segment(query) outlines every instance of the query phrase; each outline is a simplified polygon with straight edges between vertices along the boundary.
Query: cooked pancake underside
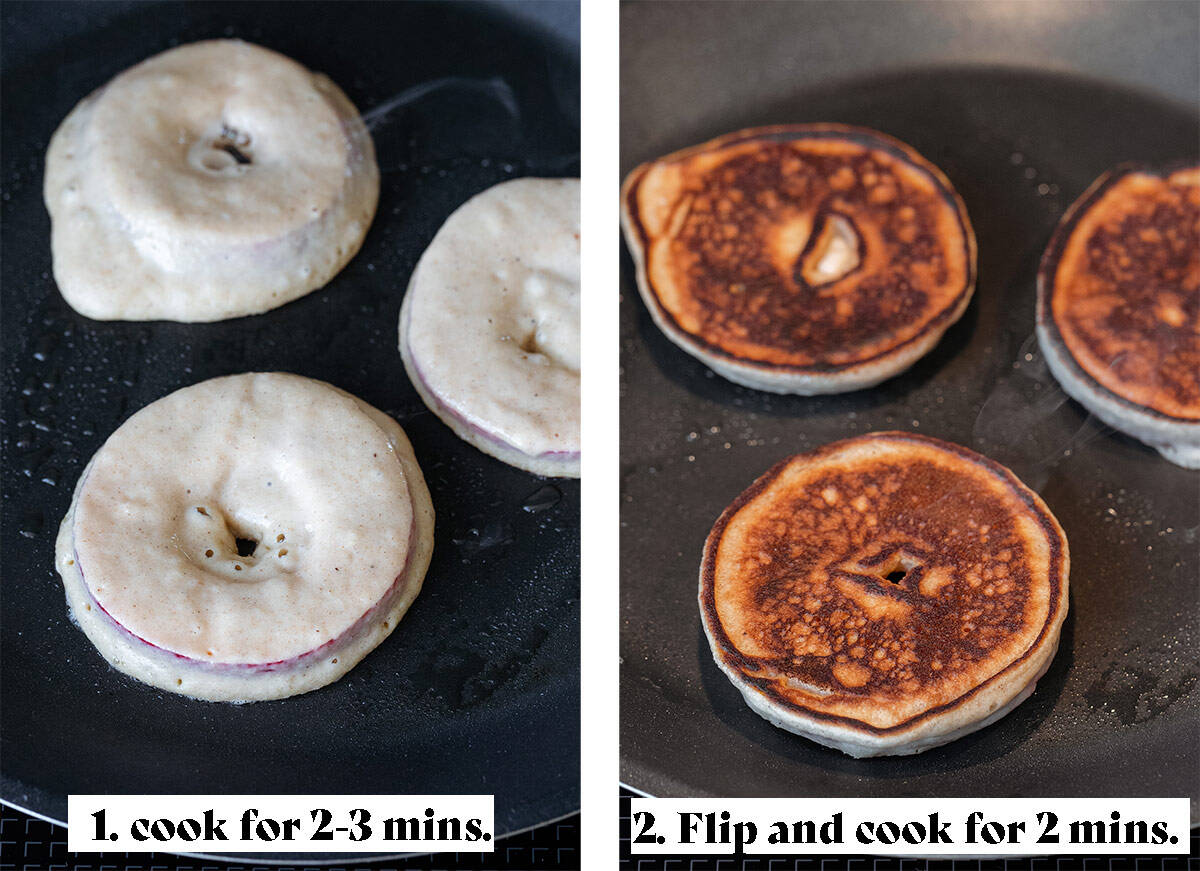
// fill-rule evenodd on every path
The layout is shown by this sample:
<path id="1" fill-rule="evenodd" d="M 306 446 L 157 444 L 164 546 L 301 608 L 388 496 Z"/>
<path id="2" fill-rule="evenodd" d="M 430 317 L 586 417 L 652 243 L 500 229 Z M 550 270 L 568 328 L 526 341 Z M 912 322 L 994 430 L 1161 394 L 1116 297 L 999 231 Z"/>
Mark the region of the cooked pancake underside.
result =
<path id="1" fill-rule="evenodd" d="M 626 200 L 645 263 L 645 279 L 662 314 L 706 351 L 762 365 L 821 370 L 857 365 L 889 353 L 951 317 L 973 284 L 973 244 L 963 208 L 939 172 L 913 152 L 879 134 L 820 126 L 771 135 L 733 135 L 647 165 L 634 176 Z"/>
<path id="2" fill-rule="evenodd" d="M 1126 168 L 1106 175 L 1074 206 L 1050 245 L 1041 272 L 1057 337 L 1081 370 L 1103 389 L 1131 403 L 1168 418 L 1200 422 L 1200 169 L 1193 168 L 1162 174 Z"/>
<path id="3" fill-rule="evenodd" d="M 838 719 L 873 732 L 901 728 L 951 707 L 1035 654 L 1065 613 L 1066 553 L 1061 531 L 1042 503 L 1007 472 L 964 450 L 905 434 L 877 435 L 846 441 L 778 465 L 733 503 L 715 527 L 707 545 L 702 590 L 710 636 L 722 666 L 784 710 L 815 718 Z"/>

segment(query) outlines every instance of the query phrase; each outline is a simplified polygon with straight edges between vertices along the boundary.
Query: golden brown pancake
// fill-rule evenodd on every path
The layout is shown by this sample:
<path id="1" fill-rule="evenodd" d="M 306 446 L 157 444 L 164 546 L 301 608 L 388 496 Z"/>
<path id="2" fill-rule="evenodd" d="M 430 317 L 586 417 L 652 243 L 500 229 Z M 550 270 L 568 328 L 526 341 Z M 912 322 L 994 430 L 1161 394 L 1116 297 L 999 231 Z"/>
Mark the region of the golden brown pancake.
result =
<path id="1" fill-rule="evenodd" d="M 1126 164 L 1105 174 L 1073 205 L 1058 227 L 1044 255 L 1039 274 L 1039 337 L 1051 367 L 1065 389 L 1104 421 L 1155 446 L 1176 463 L 1200 468 L 1200 166 L 1158 171 Z"/>
<path id="2" fill-rule="evenodd" d="M 781 461 L 726 508 L 707 539 L 700 577 L 700 610 L 716 661 L 758 713 L 780 727 L 856 756 L 918 753 L 994 722 L 1028 696 L 1054 656 L 1067 606 L 1069 558 L 1066 537 L 1045 504 L 1007 469 L 963 447 L 911 433 L 885 432 L 848 439 Z"/>
<path id="3" fill-rule="evenodd" d="M 654 318 L 670 339 L 733 381 L 776 392 L 826 393 L 867 387 L 903 370 L 930 349 L 965 309 L 975 282 L 975 242 L 965 208 L 943 173 L 907 145 L 875 131 L 839 125 L 817 124 L 757 128 L 731 134 L 639 166 L 625 181 L 622 200 L 625 236 L 638 265 L 639 288 Z"/>

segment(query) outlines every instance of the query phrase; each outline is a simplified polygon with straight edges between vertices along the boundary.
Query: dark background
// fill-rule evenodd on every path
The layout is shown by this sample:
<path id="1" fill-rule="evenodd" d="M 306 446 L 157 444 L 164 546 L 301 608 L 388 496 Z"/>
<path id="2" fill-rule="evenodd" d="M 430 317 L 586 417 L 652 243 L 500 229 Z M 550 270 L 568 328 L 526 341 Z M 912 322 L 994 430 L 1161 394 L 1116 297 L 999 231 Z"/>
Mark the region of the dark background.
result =
<path id="1" fill-rule="evenodd" d="M 816 855 L 792 858 L 775 856 L 733 857 L 727 854 L 688 856 L 631 855 L 631 798 L 639 797 L 637 793 L 623 788 L 620 792 L 620 868 L 624 871 L 793 871 L 832 871 L 838 869 L 861 871 L 1026 871 L 1062 871 L 1081 868 L 1095 871 L 1195 871 L 1200 850 L 1200 830 L 1192 830 L 1189 856 L 1136 856 L 1132 855 L 1050 856 L 1031 858 L 953 859 L 914 859 L 872 856 L 868 855 L 827 857 Z"/>
<path id="2" fill-rule="evenodd" d="M 637 292 L 629 254 L 622 254 L 621 775 L 624 783 L 648 794 L 668 796 L 1175 795 L 1200 796 L 1200 547 L 1200 473 L 1169 464 L 1153 450 L 1099 423 L 1061 391 L 1041 360 L 1034 334 L 1035 274 L 1040 256 L 1063 210 L 1102 172 L 1124 160 L 1197 159 L 1200 5 L 1193 3 L 877 3 L 638 3 L 622 5 L 621 162 L 625 173 L 644 160 L 752 125 L 828 121 L 870 126 L 909 143 L 944 171 L 964 199 L 978 239 L 979 281 L 968 311 L 933 350 L 908 371 L 872 389 L 826 397 L 777 396 L 735 386 L 672 344 L 655 327 Z M 754 713 L 713 662 L 696 605 L 698 568 L 705 536 L 724 507 L 777 460 L 837 439 L 884 429 L 910 430 L 958 442 L 1006 464 L 1043 497 L 1066 531 L 1072 556 L 1070 606 L 1058 654 L 1032 697 L 995 725 L 918 756 L 856 760 L 776 728 Z"/>
<path id="3" fill-rule="evenodd" d="M 319 866 L 304 865 L 286 866 L 253 863 L 228 863 L 207 859 L 194 859 L 160 853 L 138 854 L 114 853 L 81 854 L 66 852 L 66 829 L 0 805 L 0 871 L 306 871 Z M 377 871 L 497 871 L 501 869 L 527 869 L 531 871 L 569 871 L 580 868 L 580 816 L 576 815 L 498 840 L 492 854 L 451 853 L 357 863 L 350 858 L 321 867 L 322 871 L 351 871 L 356 868 Z"/>
<path id="4" fill-rule="evenodd" d="M 471 195 L 511 177 L 579 175 L 579 53 L 577 4 L 295 3 L 5 3 L 3 14 L 2 243 L 3 367 L 3 506 L 0 664 L 2 765 L 0 797 L 61 822 L 68 792 L 171 793 L 493 793 L 498 837 L 578 810 L 578 649 L 579 483 L 542 479 L 502 464 L 460 441 L 426 409 L 404 375 L 395 333 L 401 300 L 415 262 L 445 218 Z M 129 414 L 177 388 L 225 373 L 282 370 L 330 381 L 398 419 L 410 436 L 433 496 L 437 517 L 435 554 L 421 594 L 396 632 L 341 681 L 301 697 L 241 706 L 204 703 L 160 692 L 113 672 L 69 620 L 52 558 L 55 534 L 82 466 Z M 327 287 L 264 315 L 211 324 L 94 322 L 75 314 L 60 298 L 50 273 L 49 220 L 41 201 L 42 165 L 49 136 L 75 103 L 121 70 L 173 44 L 233 35 L 279 50 L 339 83 L 371 124 L 382 176 L 380 207 L 360 253 Z"/>

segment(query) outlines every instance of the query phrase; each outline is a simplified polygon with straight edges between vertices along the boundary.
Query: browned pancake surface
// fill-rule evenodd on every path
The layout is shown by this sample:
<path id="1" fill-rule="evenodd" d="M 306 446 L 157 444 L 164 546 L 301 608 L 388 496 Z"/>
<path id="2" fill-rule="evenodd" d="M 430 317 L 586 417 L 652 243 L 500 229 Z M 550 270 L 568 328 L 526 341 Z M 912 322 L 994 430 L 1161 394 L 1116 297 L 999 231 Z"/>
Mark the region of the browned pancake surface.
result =
<path id="1" fill-rule="evenodd" d="M 648 165 L 629 195 L 644 244 L 647 278 L 659 303 L 680 328 L 714 351 L 768 365 L 817 370 L 840 368 L 875 359 L 916 338 L 933 323 L 949 315 L 973 282 L 972 245 L 964 209 L 937 170 L 905 146 L 870 130 L 814 125 L 737 133 Z M 839 241 L 854 252 L 845 275 L 820 268 Z"/>
<path id="2" fill-rule="evenodd" d="M 1170 416 L 1192 420 L 1200 419 L 1200 168 L 1190 168 L 1163 176 L 1141 171 L 1118 172 L 1091 192 L 1076 210 L 1053 274 L 1051 306 L 1055 324 L 1073 358 L 1093 379 L 1122 398 Z"/>
<path id="3" fill-rule="evenodd" d="M 1009 473 L 962 448 L 908 434 L 892 433 L 851 439 L 786 461 L 769 472 L 729 508 L 710 536 L 705 563 L 706 603 L 721 629 L 727 661 L 779 702 L 813 713 L 850 718 L 878 729 L 890 728 L 962 697 L 1028 653 L 1059 606 L 1063 568 L 1059 528 L 1047 511 Z"/>

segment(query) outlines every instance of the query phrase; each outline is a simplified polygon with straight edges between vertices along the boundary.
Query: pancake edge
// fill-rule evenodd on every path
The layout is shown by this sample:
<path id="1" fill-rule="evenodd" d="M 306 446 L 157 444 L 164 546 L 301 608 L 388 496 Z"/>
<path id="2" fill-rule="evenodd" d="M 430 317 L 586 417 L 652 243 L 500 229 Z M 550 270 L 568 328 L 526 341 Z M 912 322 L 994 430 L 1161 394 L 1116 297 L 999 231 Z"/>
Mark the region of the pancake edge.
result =
<path id="1" fill-rule="evenodd" d="M 534 455 L 526 453 L 491 433 L 473 424 L 455 412 L 424 381 L 409 342 L 413 293 L 420 265 L 419 262 L 409 282 L 401 307 L 399 326 L 399 350 L 407 376 L 427 408 L 459 438 L 484 453 L 513 467 L 545 477 L 581 478 L 581 451 Z"/>
<path id="2" fill-rule="evenodd" d="M 634 261 L 637 290 L 657 326 L 670 341 L 726 379 L 743 386 L 774 393 L 808 395 L 850 392 L 871 387 L 903 372 L 936 346 L 950 327 L 962 317 L 973 295 L 977 278 L 977 246 L 974 231 L 961 196 L 941 170 L 906 143 L 869 128 L 830 123 L 770 125 L 748 128 L 679 150 L 637 166 L 623 181 L 621 192 L 621 219 L 624 238 Z M 898 346 L 869 359 L 850 364 L 802 367 L 753 361 L 738 357 L 684 330 L 661 303 L 649 279 L 646 263 L 647 238 L 634 202 L 642 179 L 653 166 L 743 141 L 773 137 L 805 138 L 804 134 L 822 133 L 864 138 L 897 150 L 904 159 L 930 175 L 956 210 L 967 250 L 967 283 L 953 303 L 936 315 L 921 331 Z"/>
<path id="3" fill-rule="evenodd" d="M 198 700 L 238 704 L 279 699 L 310 692 L 341 679 L 394 631 L 421 589 L 432 555 L 435 517 L 431 497 L 411 445 L 399 423 L 361 399 L 326 382 L 285 373 L 273 373 L 315 382 L 353 401 L 392 442 L 408 486 L 413 513 L 410 531 L 410 546 L 404 567 L 387 593 L 360 618 L 365 624 L 352 626 L 343 636 L 294 658 L 291 664 L 263 671 L 250 664 L 244 667 L 200 662 L 143 641 L 98 607 L 89 607 L 95 600 L 74 558 L 74 512 L 90 470 L 103 445 L 95 453 L 80 476 L 69 507 L 57 534 L 55 564 L 63 583 L 71 621 L 78 626 L 111 667 L 151 687 Z M 372 615 L 371 611 L 391 595 L 392 599 L 380 613 Z"/>
<path id="4" fill-rule="evenodd" d="M 780 728 L 857 758 L 915 754 L 947 743 L 998 721 L 1032 694 L 1038 680 L 1046 673 L 1057 651 L 1062 626 L 1068 610 L 1070 557 L 1066 535 L 1046 504 L 1003 465 L 964 447 L 928 436 L 900 431 L 882 431 L 833 442 L 804 453 L 783 458 L 757 479 L 725 508 L 706 538 L 699 576 L 699 602 L 703 627 L 715 661 L 755 712 Z M 718 545 L 729 522 L 749 502 L 769 486 L 798 456 L 815 457 L 837 451 L 848 444 L 881 438 L 910 441 L 948 451 L 1002 478 L 1029 507 L 1050 541 L 1051 601 L 1045 623 L 1030 647 L 1019 658 L 951 702 L 927 710 L 895 726 L 878 727 L 853 718 L 810 710 L 769 691 L 770 680 L 757 681 L 743 669 L 749 660 L 739 652 L 719 621 L 714 596 L 715 562 Z"/>
<path id="5" fill-rule="evenodd" d="M 1186 162 L 1155 167 L 1127 161 L 1100 175 L 1071 205 L 1057 224 L 1039 263 L 1037 286 L 1036 332 L 1040 348 L 1052 373 L 1065 392 L 1106 424 L 1133 437 L 1158 451 L 1168 461 L 1188 469 L 1200 469 L 1200 422 L 1176 417 L 1122 397 L 1100 383 L 1078 363 L 1063 338 L 1053 314 L 1052 305 L 1057 267 L 1064 249 L 1079 220 L 1107 189 L 1128 174 L 1138 172 L 1164 177 L 1177 170 L 1194 165 Z"/>

